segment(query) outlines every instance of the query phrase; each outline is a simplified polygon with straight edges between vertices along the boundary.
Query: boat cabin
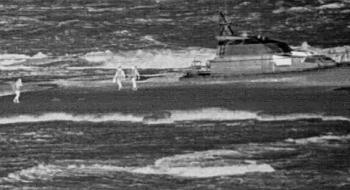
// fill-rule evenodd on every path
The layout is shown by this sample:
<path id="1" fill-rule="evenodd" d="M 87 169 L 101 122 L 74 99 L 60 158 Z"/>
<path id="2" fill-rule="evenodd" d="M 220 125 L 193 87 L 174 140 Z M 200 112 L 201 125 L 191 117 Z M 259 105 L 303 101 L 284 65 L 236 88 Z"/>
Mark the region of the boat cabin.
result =
<path id="1" fill-rule="evenodd" d="M 238 35 L 232 30 L 231 25 L 226 19 L 223 13 L 220 12 L 221 20 L 220 27 L 221 25 L 220 33 L 216 38 L 218 42 L 216 57 L 214 59 L 209 61 L 211 75 L 242 75 L 251 74 L 272 73 L 296 71 L 326 67 L 335 65 L 335 62 L 326 61 L 310 62 L 306 58 L 308 57 L 294 56 L 292 54 L 292 50 L 287 43 L 261 36 L 251 36 L 245 33 Z"/>

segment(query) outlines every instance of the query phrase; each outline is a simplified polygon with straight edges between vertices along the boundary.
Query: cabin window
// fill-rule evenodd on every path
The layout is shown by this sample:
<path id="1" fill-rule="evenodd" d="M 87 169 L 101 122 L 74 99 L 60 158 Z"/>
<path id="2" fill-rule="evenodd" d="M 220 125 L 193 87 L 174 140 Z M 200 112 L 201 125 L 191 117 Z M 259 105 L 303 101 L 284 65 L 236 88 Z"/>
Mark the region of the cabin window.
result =
<path id="1" fill-rule="evenodd" d="M 231 45 L 237 45 L 242 44 L 245 42 L 242 40 L 233 40 L 235 41 L 230 41 L 226 44 Z"/>

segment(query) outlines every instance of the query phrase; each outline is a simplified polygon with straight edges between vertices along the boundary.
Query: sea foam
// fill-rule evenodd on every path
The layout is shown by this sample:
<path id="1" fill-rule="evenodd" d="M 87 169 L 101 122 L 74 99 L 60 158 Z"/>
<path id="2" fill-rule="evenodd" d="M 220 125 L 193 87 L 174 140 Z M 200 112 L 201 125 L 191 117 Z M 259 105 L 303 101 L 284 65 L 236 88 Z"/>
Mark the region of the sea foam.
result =
<path id="1" fill-rule="evenodd" d="M 322 5 L 316 8 L 319 9 L 340 9 L 347 6 L 346 5 L 345 3 L 341 3 L 337 2 L 335 3 L 331 3 Z"/>
<path id="2" fill-rule="evenodd" d="M 23 64 L 27 61 L 32 60 L 38 60 L 43 59 L 49 57 L 41 52 L 38 52 L 38 53 L 32 56 L 27 55 L 23 54 L 0 54 L 0 69 L 3 70 L 29 70 L 31 69 L 31 65 L 27 65 Z"/>
<path id="3" fill-rule="evenodd" d="M 164 175 L 169 175 L 178 177 L 201 178 L 207 178 L 220 176 L 237 175 L 243 175 L 248 173 L 259 172 L 266 173 L 275 171 L 270 165 L 266 164 L 258 164 L 253 160 L 242 160 L 242 154 L 239 152 L 231 150 L 209 150 L 207 151 L 202 151 L 184 154 L 180 154 L 172 156 L 162 158 L 155 161 L 154 165 L 143 167 L 138 167 L 134 168 L 130 167 L 126 167 L 122 168 L 122 171 L 133 173 L 141 174 Z M 232 163 L 231 164 L 232 160 L 241 160 L 241 163 Z M 229 162 L 224 158 L 230 158 L 231 162 Z"/>
<path id="4" fill-rule="evenodd" d="M 186 121 L 215 121 L 244 120 L 271 121 L 288 121 L 314 119 L 319 119 L 323 121 L 350 121 L 350 119 L 346 117 L 342 116 L 328 116 L 323 114 L 309 113 L 297 113 L 277 115 L 264 114 L 258 111 L 255 112 L 253 111 L 231 110 L 222 108 L 203 108 L 205 109 L 189 110 L 179 110 L 169 111 L 170 114 L 164 114 L 164 118 L 158 117 L 145 117 L 144 123 L 151 124 L 162 124 L 179 122 Z"/>
<path id="5" fill-rule="evenodd" d="M 350 121 L 349 117 L 339 116 L 328 116 L 323 114 L 307 113 L 299 113 L 279 115 L 264 114 L 260 112 L 235 110 L 231 110 L 222 108 L 202 108 L 204 109 L 188 110 L 173 110 L 141 115 L 135 114 L 113 113 L 89 114 L 75 114 L 59 112 L 46 113 L 34 115 L 27 114 L 19 115 L 15 115 L 4 117 L 0 117 L 0 124 L 25 123 L 59 121 L 86 122 L 128 122 L 150 124 L 170 124 L 178 122 L 193 121 L 228 121 L 253 120 L 265 122 L 276 121 L 292 121 L 297 120 L 318 119 L 324 121 Z"/>
<path id="6" fill-rule="evenodd" d="M 33 56 L 22 54 L 0 54 L 0 69 L 7 70 L 32 70 L 39 66 L 44 66 L 47 68 L 54 67 L 59 69 L 73 67 L 77 69 L 101 69 L 114 69 L 120 66 L 125 68 L 129 68 L 136 65 L 140 68 L 149 69 L 168 69 L 187 68 L 191 66 L 193 60 L 198 60 L 204 63 L 208 60 L 213 59 L 216 55 L 216 49 L 209 48 L 189 47 L 190 48 L 178 49 L 149 49 L 129 50 L 113 52 L 108 50 L 104 51 L 89 52 L 83 55 L 64 55 L 56 57 L 49 56 L 40 52 Z M 294 48 L 293 55 L 304 57 L 315 54 L 325 55 L 330 57 L 340 63 L 350 61 L 350 47 L 348 46 L 328 48 L 324 49 L 312 47 L 308 45 L 309 46 L 292 47 Z M 150 35 L 145 35 L 139 39 L 150 44 L 167 46 Z M 114 31 L 114 34 L 118 36 L 120 35 L 127 36 L 134 35 L 126 30 Z M 30 76 L 37 75 L 32 73 L 31 72 Z M 80 60 L 84 64 L 79 64 Z M 41 74 L 46 71 L 40 71 Z"/>
<path id="7" fill-rule="evenodd" d="M 55 177 L 62 177 L 94 175 L 97 174 L 101 175 L 119 172 L 148 175 L 168 175 L 176 177 L 195 178 L 207 178 L 220 176 L 239 175 L 243 175 L 249 173 L 267 173 L 276 171 L 269 165 L 263 163 L 259 164 L 253 160 L 241 160 L 239 152 L 231 150 L 210 150 L 206 151 L 203 151 L 177 155 L 161 158 L 155 161 L 153 165 L 142 167 L 126 167 L 116 166 L 113 164 L 94 161 L 95 163 L 81 161 L 77 162 L 72 161 L 68 161 L 52 164 L 41 164 L 11 173 L 6 177 L 1 178 L 0 181 L 13 182 L 29 182 L 39 180 L 50 180 Z M 240 161 L 238 163 L 232 163 L 232 159 Z M 231 162 L 224 160 L 229 158 L 231 159 Z"/>
<path id="8" fill-rule="evenodd" d="M 142 122 L 143 118 L 144 117 L 139 117 L 134 115 L 122 114 L 118 113 L 100 114 L 80 114 L 74 115 L 76 114 L 62 113 L 43 113 L 45 114 L 35 115 L 21 115 L 5 117 L 1 117 L 0 120 L 0 124 L 23 123 L 43 122 L 58 121 L 63 121 L 84 122 Z"/>
<path id="9" fill-rule="evenodd" d="M 200 167 L 185 167 L 163 168 L 149 167 L 130 169 L 124 169 L 124 171 L 141 174 L 165 175 L 168 175 L 180 177 L 201 178 L 206 178 L 222 176 L 237 175 L 243 175 L 247 173 L 252 173 L 256 172 L 265 173 L 274 172 L 274 169 L 270 165 L 266 164 L 249 164 L 245 165 L 223 166 Z"/>
<path id="10" fill-rule="evenodd" d="M 189 67 L 194 59 L 197 59 L 203 61 L 214 58 L 216 50 L 215 49 L 201 48 L 186 48 L 188 49 L 178 50 L 165 49 L 159 50 L 145 50 L 125 51 L 113 52 L 109 51 L 97 52 L 92 52 L 88 53 L 80 57 L 88 62 L 97 63 L 103 63 L 102 67 L 107 68 L 117 68 L 119 65 L 127 68 L 136 65 L 140 68 L 156 68 L 160 69 L 173 68 L 184 68 Z M 156 41 L 152 36 L 145 36 L 143 40 L 151 41 L 159 44 L 160 42 Z"/>
<path id="11" fill-rule="evenodd" d="M 326 144 L 331 141 L 336 142 L 341 142 L 345 143 L 349 141 L 350 139 L 350 135 L 348 135 L 338 136 L 329 134 L 329 135 L 318 136 L 305 138 L 295 139 L 286 139 L 286 142 L 288 142 L 292 143 L 305 145 L 306 144 Z"/>
<path id="12" fill-rule="evenodd" d="M 342 46 L 327 48 L 318 48 L 310 46 L 307 42 L 303 42 L 303 44 L 301 46 L 291 47 L 295 50 L 291 52 L 293 53 L 292 54 L 297 56 L 304 57 L 312 55 L 324 55 L 331 58 L 335 61 L 339 63 L 345 63 L 350 62 L 350 46 Z"/>

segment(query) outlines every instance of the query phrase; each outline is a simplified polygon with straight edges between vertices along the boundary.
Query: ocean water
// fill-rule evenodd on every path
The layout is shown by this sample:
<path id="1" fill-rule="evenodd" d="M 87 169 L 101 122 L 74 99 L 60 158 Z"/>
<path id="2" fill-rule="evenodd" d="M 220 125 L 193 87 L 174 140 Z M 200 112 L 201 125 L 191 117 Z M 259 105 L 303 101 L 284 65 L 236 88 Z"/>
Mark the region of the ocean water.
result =
<path id="1" fill-rule="evenodd" d="M 18 188 L 33 189 L 194 189 L 230 189 L 234 187 L 241 189 L 347 189 L 350 185 L 349 160 L 349 147 L 350 137 L 349 120 L 325 120 L 318 118 L 296 118 L 292 116 L 281 120 L 261 121 L 254 119 L 246 119 L 245 115 L 235 113 L 221 121 L 189 120 L 163 124 L 152 124 L 134 123 L 133 117 L 128 121 L 100 121 L 96 119 L 81 121 L 60 121 L 61 115 L 56 116 L 56 121 L 49 121 L 39 116 L 37 122 L 1 124 L 1 141 L 0 188 L 5 189 L 14 189 Z M 199 114 L 194 110 L 194 115 Z M 191 116 L 191 111 L 186 113 Z"/>
<path id="2" fill-rule="evenodd" d="M 1 0 L 0 8 L 0 189 L 270 189 L 350 189 L 350 99 L 348 88 L 328 87 L 324 84 L 328 80 L 339 80 L 339 85 L 348 83 L 337 78 L 345 78 L 349 69 L 345 66 L 325 74 L 322 87 L 274 87 L 274 81 L 310 81 L 313 77 L 291 76 L 284 78 L 246 79 L 253 83 L 273 83 L 268 86 L 259 87 L 232 83 L 188 84 L 177 81 L 177 85 L 152 86 L 140 81 L 140 88 L 136 93 L 128 89 L 118 92 L 110 82 L 116 66 L 123 66 L 128 74 L 128 68 L 137 64 L 144 80 L 151 78 L 156 82 L 164 72 L 172 72 L 174 79 L 165 78 L 166 83 L 179 78 L 175 72 L 190 66 L 194 59 L 203 61 L 213 58 L 216 52 L 215 36 L 218 32 L 218 10 L 223 10 L 234 24 L 234 29 L 238 34 L 247 31 L 283 40 L 297 48 L 306 40 L 312 47 L 308 48 L 331 55 L 335 60 L 350 60 L 349 47 L 349 27 L 350 2 L 346 0 L 294 0 L 288 1 L 266 0 L 260 1 L 204 0 L 15 0 Z M 19 77 L 23 78 L 24 86 L 20 104 L 13 104 L 11 83 Z"/>
<path id="3" fill-rule="evenodd" d="M 41 52 L 48 54 L 60 55 L 68 53 L 85 53 L 99 50 L 103 51 L 108 50 L 114 51 L 121 50 L 159 48 L 167 47 L 171 48 L 198 47 L 215 48 L 216 44 L 214 38 L 218 31 L 218 10 L 226 11 L 229 18 L 234 24 L 234 28 L 236 32 L 249 31 L 281 39 L 298 46 L 302 41 L 307 41 L 314 45 L 326 47 L 344 45 L 349 45 L 348 31 L 349 2 L 345 0 L 305 1 L 307 0 L 283 1 L 268 0 L 262 1 L 202 0 L 198 1 L 182 0 L 141 0 L 137 1 L 125 0 L 101 0 L 97 1 L 87 0 L 54 0 L 49 2 L 41 0 L 8 1 L 3 0 L 0 9 L 2 11 L 0 23 L 1 40 L 2 44 L 1 49 L 12 53 L 22 53 L 32 55 Z"/>
<path id="4" fill-rule="evenodd" d="M 303 0 L 283 1 L 269 0 L 259 1 L 203 0 L 196 1 L 188 0 L 140 0 L 136 1 L 128 0 L 101 0 L 97 1 L 85 0 L 53 0 L 49 2 L 41 0 L 25 0 L 11 1 L 3 0 L 0 5 L 1 14 L 0 21 L 0 67 L 2 71 L 1 78 L 8 80 L 21 76 L 72 77 L 85 74 L 85 69 L 104 69 L 103 71 L 88 70 L 96 75 L 108 69 L 114 69 L 120 65 L 126 68 L 136 65 L 140 68 L 166 69 L 171 68 L 184 68 L 190 66 L 194 59 L 204 61 L 215 57 L 217 43 L 215 38 L 219 30 L 218 10 L 226 12 L 228 18 L 233 24 L 233 29 L 238 35 L 245 31 L 255 35 L 263 35 L 284 41 L 294 46 L 300 46 L 304 41 L 317 48 L 331 48 L 322 52 L 338 61 L 349 60 L 349 29 L 348 19 L 350 12 L 348 0 L 335 0 L 309 1 Z"/>
<path id="5" fill-rule="evenodd" d="M 330 88 L 243 88 L 230 84 L 216 85 L 143 88 L 136 92 L 100 89 L 54 89 L 43 91 L 24 93 L 21 104 L 11 104 L 11 97 L 5 96 L 0 99 L 0 105 L 7 108 L 0 110 L 0 189 L 7 189 L 233 189 L 348 189 L 350 185 L 350 164 L 349 160 L 350 132 L 349 92 L 345 90 L 334 90 Z"/>

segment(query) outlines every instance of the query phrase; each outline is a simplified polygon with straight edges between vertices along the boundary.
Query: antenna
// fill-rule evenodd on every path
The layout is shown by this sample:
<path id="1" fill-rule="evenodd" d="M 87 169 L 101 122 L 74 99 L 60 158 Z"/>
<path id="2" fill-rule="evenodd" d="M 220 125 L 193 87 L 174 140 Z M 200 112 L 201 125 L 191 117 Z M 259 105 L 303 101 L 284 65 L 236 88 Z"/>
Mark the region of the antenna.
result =
<path id="1" fill-rule="evenodd" d="M 219 13 L 221 20 L 219 23 L 221 28 L 220 31 L 220 35 L 223 36 L 233 36 L 234 34 L 234 33 L 230 25 L 232 23 L 229 23 L 225 16 L 225 14 L 221 11 L 219 11 Z"/>

